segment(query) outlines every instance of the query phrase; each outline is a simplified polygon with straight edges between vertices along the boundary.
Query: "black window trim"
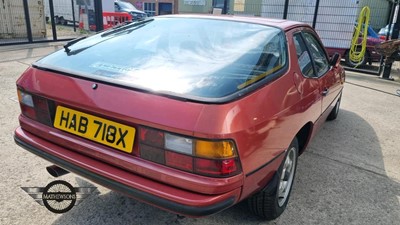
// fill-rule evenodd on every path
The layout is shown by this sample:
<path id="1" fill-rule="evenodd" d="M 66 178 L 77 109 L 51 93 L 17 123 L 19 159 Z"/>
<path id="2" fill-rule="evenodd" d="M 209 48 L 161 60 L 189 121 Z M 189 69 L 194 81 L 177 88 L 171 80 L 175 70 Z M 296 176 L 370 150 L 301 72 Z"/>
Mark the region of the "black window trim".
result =
<path id="1" fill-rule="evenodd" d="M 295 35 L 299 34 L 299 35 L 304 43 L 307 51 L 311 59 L 314 75 L 313 77 L 308 77 L 301 73 L 305 78 L 314 78 L 318 79 L 325 76 L 330 70 L 330 65 L 327 71 L 323 74 L 319 76 L 316 73 L 316 69 L 315 62 L 311 54 L 311 52 L 307 43 L 305 40 L 304 33 L 308 33 L 312 35 L 322 49 L 326 59 L 327 59 L 329 65 L 329 58 L 327 57 L 327 53 L 324 47 L 319 38 L 316 38 L 317 35 L 311 30 L 307 29 L 303 29 L 300 31 L 294 32 L 293 35 L 292 39 L 293 39 Z"/>
<path id="2" fill-rule="evenodd" d="M 298 32 L 293 33 L 293 35 L 292 39 L 294 39 L 295 36 L 299 36 L 300 38 L 303 42 L 307 52 L 310 58 L 311 63 L 313 70 L 313 76 L 308 76 L 304 75 L 302 71 L 301 72 L 302 76 L 305 78 L 313 79 L 318 78 L 318 77 L 315 72 L 315 67 L 314 62 L 312 58 L 309 50 L 307 44 L 306 44 L 302 34 L 302 31 L 298 31 Z M 299 59 L 297 56 L 297 61 L 299 61 Z"/>
<path id="3" fill-rule="evenodd" d="M 126 89 L 165 97 L 182 101 L 207 104 L 223 104 L 233 102 L 238 100 L 246 96 L 251 94 L 266 85 L 272 82 L 287 73 L 289 66 L 288 59 L 286 59 L 285 65 L 277 71 L 266 77 L 248 86 L 229 95 L 222 97 L 213 98 L 207 97 L 201 97 L 189 95 L 180 94 L 168 92 L 159 92 L 132 86 L 125 85 L 119 82 L 113 82 L 103 79 L 97 79 L 90 77 L 86 75 L 64 70 L 63 69 L 47 65 L 43 65 L 37 62 L 33 63 L 32 67 L 39 70 L 51 72 L 60 75 L 67 76 L 80 79 L 122 88 Z M 285 57 L 288 58 L 288 54 L 288 52 Z M 285 50 L 288 51 L 288 48 Z"/>

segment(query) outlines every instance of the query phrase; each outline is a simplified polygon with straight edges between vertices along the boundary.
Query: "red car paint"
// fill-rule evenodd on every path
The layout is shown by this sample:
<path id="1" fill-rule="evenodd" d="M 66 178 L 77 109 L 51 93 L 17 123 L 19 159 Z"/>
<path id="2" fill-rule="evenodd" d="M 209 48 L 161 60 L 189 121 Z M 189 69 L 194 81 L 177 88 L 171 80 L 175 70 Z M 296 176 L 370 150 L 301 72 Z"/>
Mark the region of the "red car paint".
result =
<path id="1" fill-rule="evenodd" d="M 179 99 L 172 96 L 139 90 L 97 81 L 55 71 L 50 71 L 34 65 L 25 71 L 17 82 L 17 87 L 25 92 L 37 95 L 69 108 L 134 127 L 138 130 L 142 127 L 148 127 L 176 134 L 201 139 L 234 140 L 240 161 L 240 173 L 232 176 L 220 177 L 212 177 L 195 174 L 172 168 L 134 156 L 139 152 L 138 134 L 136 135 L 132 155 L 43 124 L 24 115 L 19 116 L 20 126 L 15 132 L 15 139 L 18 144 L 30 151 L 58 165 L 132 197 L 169 211 L 188 216 L 203 216 L 218 212 L 249 197 L 263 188 L 268 184 L 284 158 L 284 153 L 293 139 L 302 130 L 300 150 L 302 152 L 330 113 L 341 93 L 344 81 L 344 70 L 338 65 L 331 66 L 326 74 L 318 78 L 308 78 L 303 76 L 299 66 L 293 41 L 293 34 L 306 31 L 316 35 L 312 28 L 305 24 L 289 21 L 258 18 L 186 16 L 174 16 L 174 18 L 206 18 L 270 25 L 281 29 L 285 32 L 288 48 L 288 67 L 281 76 L 241 97 L 221 103 L 211 103 Z M 92 88 L 93 84 L 98 84 L 97 88 Z"/>

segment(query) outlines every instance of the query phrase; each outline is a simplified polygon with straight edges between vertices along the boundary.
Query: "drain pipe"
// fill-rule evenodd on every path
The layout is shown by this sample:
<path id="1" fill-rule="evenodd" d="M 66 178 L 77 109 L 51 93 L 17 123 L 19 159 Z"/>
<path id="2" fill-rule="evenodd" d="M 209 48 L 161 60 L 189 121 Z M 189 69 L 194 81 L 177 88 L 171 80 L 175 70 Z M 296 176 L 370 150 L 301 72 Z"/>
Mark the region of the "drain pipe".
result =
<path id="1" fill-rule="evenodd" d="M 62 168 L 55 165 L 50 166 L 46 167 L 47 172 L 54 177 L 59 177 L 61 176 L 69 173 L 69 171 L 65 170 Z"/>

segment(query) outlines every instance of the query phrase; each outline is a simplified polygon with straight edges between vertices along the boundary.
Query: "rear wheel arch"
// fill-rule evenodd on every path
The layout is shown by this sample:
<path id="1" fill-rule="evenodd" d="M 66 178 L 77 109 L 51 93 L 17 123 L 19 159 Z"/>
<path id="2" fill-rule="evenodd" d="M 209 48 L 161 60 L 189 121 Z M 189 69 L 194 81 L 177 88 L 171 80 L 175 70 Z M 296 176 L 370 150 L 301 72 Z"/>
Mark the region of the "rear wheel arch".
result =
<path id="1" fill-rule="evenodd" d="M 291 143 L 288 147 L 284 158 L 279 167 L 267 185 L 261 190 L 248 198 L 247 201 L 249 209 L 257 216 L 266 220 L 271 220 L 275 219 L 281 215 L 285 210 L 288 203 L 294 180 L 297 164 L 298 153 L 299 147 L 297 137 L 294 137 Z"/>
<path id="2" fill-rule="evenodd" d="M 294 180 L 295 172 L 296 174 L 297 160 L 298 156 L 304 151 L 310 139 L 313 127 L 313 122 L 309 122 L 304 125 L 294 137 L 287 150 L 284 158 L 279 167 L 267 185 L 260 191 L 249 197 L 247 201 L 250 210 L 256 215 L 264 219 L 269 220 L 275 219 L 281 215 L 285 209 L 289 199 Z"/>
<path id="3" fill-rule="evenodd" d="M 312 122 L 308 122 L 302 127 L 296 135 L 298 141 L 299 149 L 299 155 L 301 155 L 303 153 L 309 142 L 313 128 L 313 124 Z"/>

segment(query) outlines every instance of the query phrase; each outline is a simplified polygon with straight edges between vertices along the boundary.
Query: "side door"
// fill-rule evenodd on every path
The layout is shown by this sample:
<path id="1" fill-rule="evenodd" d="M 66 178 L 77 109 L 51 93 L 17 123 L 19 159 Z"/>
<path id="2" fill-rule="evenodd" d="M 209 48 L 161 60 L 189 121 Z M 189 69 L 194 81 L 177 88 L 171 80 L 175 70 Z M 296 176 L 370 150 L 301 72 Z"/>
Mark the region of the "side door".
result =
<path id="1" fill-rule="evenodd" d="M 297 28 L 287 33 L 289 39 L 293 39 L 293 47 L 290 47 L 291 51 L 291 59 L 293 67 L 293 75 L 294 83 L 299 93 L 301 98 L 300 103 L 301 107 L 306 114 L 306 122 L 311 121 L 316 122 L 320 118 L 321 114 L 322 97 L 320 93 L 320 83 L 318 78 L 316 75 L 312 60 L 311 55 L 305 42 L 302 33 L 303 28 Z M 289 40 L 289 46 L 291 43 Z"/>
<path id="2" fill-rule="evenodd" d="M 330 66 L 329 59 L 324 48 L 316 34 L 310 30 L 305 30 L 302 32 L 302 36 L 307 46 L 309 54 L 310 54 L 316 78 L 319 80 L 320 93 L 322 96 L 322 104 L 321 108 L 322 114 L 328 114 L 334 106 L 335 99 L 339 95 L 340 91 L 340 76 L 335 69 Z"/>

